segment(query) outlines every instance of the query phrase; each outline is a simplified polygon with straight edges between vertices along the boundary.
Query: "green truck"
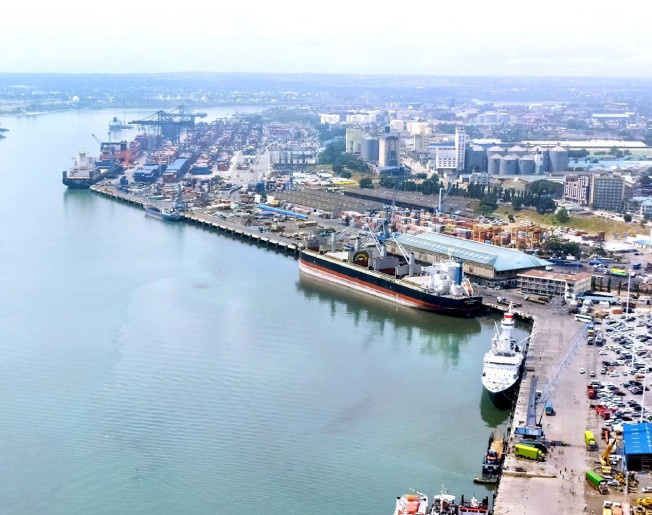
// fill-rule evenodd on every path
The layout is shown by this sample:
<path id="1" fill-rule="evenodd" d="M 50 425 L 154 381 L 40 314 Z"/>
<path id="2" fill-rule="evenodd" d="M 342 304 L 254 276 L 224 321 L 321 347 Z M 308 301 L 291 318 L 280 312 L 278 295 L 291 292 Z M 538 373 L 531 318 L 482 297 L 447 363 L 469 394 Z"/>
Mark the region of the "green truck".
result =
<path id="1" fill-rule="evenodd" d="M 598 449 L 598 447 L 594 436 L 592 432 L 590 431 L 585 431 L 585 442 L 587 450 L 592 451 L 594 451 Z"/>
<path id="2" fill-rule="evenodd" d="M 586 479 L 590 486 L 597 490 L 602 494 L 608 494 L 608 488 L 607 481 L 601 476 L 595 472 L 591 471 L 586 471 Z"/>
<path id="3" fill-rule="evenodd" d="M 544 461 L 545 459 L 544 453 L 535 447 L 527 445 L 521 444 L 515 444 L 515 456 L 533 460 L 540 461 Z"/>

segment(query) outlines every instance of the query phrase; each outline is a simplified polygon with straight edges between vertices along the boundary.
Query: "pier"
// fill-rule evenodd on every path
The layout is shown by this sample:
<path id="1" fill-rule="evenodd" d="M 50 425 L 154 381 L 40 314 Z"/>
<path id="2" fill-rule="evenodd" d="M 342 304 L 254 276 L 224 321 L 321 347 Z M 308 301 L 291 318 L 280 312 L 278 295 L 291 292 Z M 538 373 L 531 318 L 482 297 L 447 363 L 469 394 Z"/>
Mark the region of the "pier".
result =
<path id="1" fill-rule="evenodd" d="M 494 515 L 515 515 L 524 513 L 525 505 L 529 514 L 575 514 L 584 512 L 586 504 L 584 493 L 584 473 L 593 466 L 585 450 L 583 435 L 585 430 L 591 428 L 588 400 L 584 394 L 583 385 L 587 377 L 578 373 L 579 362 L 588 352 L 584 343 L 585 325 L 576 321 L 560 308 L 554 309 L 549 306 L 527 306 L 533 319 L 532 337 L 528 347 L 524 374 L 514 408 L 506 458 L 503 471 L 496 494 Z M 571 445 L 564 447 L 550 448 L 546 462 L 533 462 L 515 457 L 513 449 L 519 439 L 515 434 L 515 429 L 528 425 L 528 414 L 530 420 L 540 424 L 548 440 L 562 440 Z M 546 400 L 551 401 L 557 413 L 553 416 L 544 416 L 543 411 Z M 535 392 L 535 402 L 531 401 L 531 390 Z M 533 380 L 537 384 L 531 388 Z"/>
<path id="2" fill-rule="evenodd" d="M 250 242 L 263 247 L 276 250 L 298 258 L 299 246 L 296 241 L 279 235 L 260 232 L 258 226 L 248 227 L 242 224 L 220 219 L 207 214 L 196 212 L 184 212 L 180 220 L 204 228 L 233 236 Z M 117 190 L 112 187 L 94 185 L 90 189 L 94 192 L 113 199 L 144 209 L 147 202 L 141 197 Z"/>

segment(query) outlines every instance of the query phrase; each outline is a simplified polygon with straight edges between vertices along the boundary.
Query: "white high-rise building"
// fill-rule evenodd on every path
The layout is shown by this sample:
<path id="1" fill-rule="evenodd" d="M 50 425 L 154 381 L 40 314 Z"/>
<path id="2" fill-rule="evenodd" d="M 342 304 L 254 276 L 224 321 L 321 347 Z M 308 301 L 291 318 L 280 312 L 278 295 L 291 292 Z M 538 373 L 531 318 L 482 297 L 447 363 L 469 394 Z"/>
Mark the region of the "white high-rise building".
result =
<path id="1" fill-rule="evenodd" d="M 345 149 L 347 153 L 356 154 L 360 154 L 362 149 L 362 142 L 365 134 L 363 129 L 360 127 L 350 127 L 346 129 Z"/>
<path id="2" fill-rule="evenodd" d="M 433 146 L 431 150 L 431 156 L 434 160 L 436 169 L 446 169 L 459 171 L 463 171 L 465 166 L 465 154 L 468 141 L 468 137 L 463 127 L 456 128 L 454 144 L 450 143 L 440 143 Z"/>
<path id="3" fill-rule="evenodd" d="M 465 155 L 468 139 L 468 137 L 463 127 L 456 127 L 455 138 L 456 155 L 457 155 L 456 169 L 459 171 L 463 171 L 465 168 Z"/>

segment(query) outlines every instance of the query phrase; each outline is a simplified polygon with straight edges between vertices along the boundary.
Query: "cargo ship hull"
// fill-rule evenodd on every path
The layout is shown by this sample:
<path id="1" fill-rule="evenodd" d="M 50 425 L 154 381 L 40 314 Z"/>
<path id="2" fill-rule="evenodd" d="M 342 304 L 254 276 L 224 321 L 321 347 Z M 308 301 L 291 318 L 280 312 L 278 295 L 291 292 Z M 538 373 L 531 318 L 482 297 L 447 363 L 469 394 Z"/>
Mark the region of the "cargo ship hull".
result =
<path id="1" fill-rule="evenodd" d="M 493 392 L 487 389 L 491 402 L 499 409 L 511 409 L 516 399 L 518 391 L 518 387 L 520 380 L 520 374 L 519 379 L 506 389 L 498 392 Z"/>
<path id="2" fill-rule="evenodd" d="M 180 221 L 182 216 L 178 213 L 167 213 L 156 209 L 146 208 L 146 215 L 155 218 L 162 220 L 171 221 Z"/>
<path id="3" fill-rule="evenodd" d="M 109 169 L 102 169 L 96 173 L 92 173 L 88 176 L 82 177 L 69 177 L 67 172 L 64 171 L 62 177 L 62 181 L 64 185 L 71 189 L 87 189 L 109 175 Z"/>
<path id="4" fill-rule="evenodd" d="M 389 276 L 375 272 L 371 272 L 364 268 L 337 262 L 333 260 L 325 258 L 318 254 L 301 251 L 299 258 L 299 268 L 304 273 L 337 283 L 354 289 L 401 305 L 451 316 L 464 317 L 469 317 L 478 313 L 483 307 L 481 297 L 451 297 L 435 295 L 419 289 L 408 286 L 394 280 Z"/>

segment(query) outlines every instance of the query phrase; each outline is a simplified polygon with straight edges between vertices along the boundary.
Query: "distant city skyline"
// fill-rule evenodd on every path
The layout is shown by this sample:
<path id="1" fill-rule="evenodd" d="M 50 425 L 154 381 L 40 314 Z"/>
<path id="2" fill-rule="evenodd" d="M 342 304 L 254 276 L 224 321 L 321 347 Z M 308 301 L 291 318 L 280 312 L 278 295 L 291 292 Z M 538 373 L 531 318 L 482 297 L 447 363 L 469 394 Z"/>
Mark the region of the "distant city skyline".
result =
<path id="1" fill-rule="evenodd" d="M 187 0 L 173 9 L 141 2 L 118 0 L 109 4 L 90 4 L 75 0 L 37 6 L 26 2 L 7 5 L 0 24 L 0 43 L 3 49 L 0 72 L 126 73 L 191 72 L 318 73 L 457 75 L 652 77 L 652 35 L 646 25 L 647 4 L 626 12 L 627 17 L 614 19 L 613 7 L 601 9 L 599 3 L 550 1 L 537 8 L 512 0 L 500 0 L 493 2 L 440 3 L 420 1 L 388 7 L 377 3 L 335 0 L 323 5 L 319 11 L 298 0 L 270 2 L 205 4 L 195 0 Z"/>

